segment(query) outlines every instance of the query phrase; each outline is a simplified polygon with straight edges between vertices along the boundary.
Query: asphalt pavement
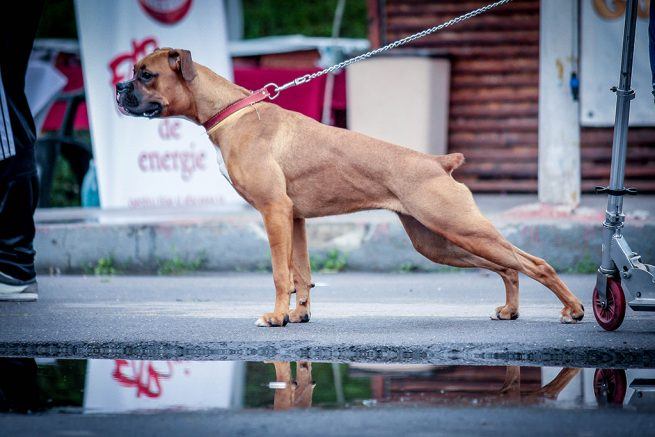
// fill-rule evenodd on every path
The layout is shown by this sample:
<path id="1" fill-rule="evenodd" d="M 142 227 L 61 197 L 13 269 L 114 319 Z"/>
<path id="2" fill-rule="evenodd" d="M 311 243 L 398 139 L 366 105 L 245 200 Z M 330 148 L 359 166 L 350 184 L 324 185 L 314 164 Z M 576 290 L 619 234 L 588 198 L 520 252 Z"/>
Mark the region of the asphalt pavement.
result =
<path id="1" fill-rule="evenodd" d="M 138 432 L 138 436 L 184 435 L 230 435 L 269 435 L 295 433 L 306 435 L 339 436 L 389 436 L 406 435 L 429 436 L 478 435 L 487 436 L 608 436 L 649 435 L 655 425 L 655 415 L 619 409 L 579 410 L 532 408 L 515 408 L 507 409 L 478 407 L 474 408 L 393 408 L 337 410 L 298 410 L 282 412 L 243 412 L 217 411 L 190 413 L 183 412 L 173 413 L 118 415 L 93 414 L 89 415 L 57 414 L 27 415 L 0 415 L 0 426 L 7 435 L 44 435 L 65 436 L 130 435 Z"/>
<path id="2" fill-rule="evenodd" d="M 223 274 L 179 277 L 79 276 L 39 277 L 40 297 L 37 303 L 0 303 L 0 355 L 12 356 L 263 360 L 278 359 L 306 359 L 326 361 L 414 362 L 492 364 L 539 364 L 584 367 L 655 367 L 655 314 L 629 311 L 623 325 L 617 332 L 605 332 L 596 323 L 590 309 L 594 275 L 563 275 L 564 280 L 585 305 L 587 313 L 581 324 L 565 325 L 559 323 L 560 304 L 549 290 L 526 277 L 521 277 L 521 315 L 517 321 L 493 321 L 489 316 L 495 307 L 504 302 L 504 289 L 498 276 L 471 271 L 462 273 L 400 274 L 343 273 L 314 275 L 318 286 L 312 292 L 312 318 L 309 323 L 288 325 L 282 328 L 259 328 L 253 323 L 263 313 L 272 310 L 274 295 L 271 276 L 267 273 Z"/>

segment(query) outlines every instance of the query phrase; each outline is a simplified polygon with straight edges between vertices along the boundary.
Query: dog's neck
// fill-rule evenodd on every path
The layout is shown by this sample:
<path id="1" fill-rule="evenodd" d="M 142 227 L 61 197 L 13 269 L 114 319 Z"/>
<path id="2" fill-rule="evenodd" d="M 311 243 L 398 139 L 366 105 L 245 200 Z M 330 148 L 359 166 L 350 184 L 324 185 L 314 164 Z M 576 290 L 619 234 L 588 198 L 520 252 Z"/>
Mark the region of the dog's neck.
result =
<path id="1" fill-rule="evenodd" d="M 251 94 L 246 89 L 234 84 L 226 79 L 218 75 L 206 67 L 196 64 L 198 75 L 194 80 L 192 85 L 192 89 L 195 99 L 195 120 L 198 124 L 202 124 L 218 112 L 233 103 Z"/>

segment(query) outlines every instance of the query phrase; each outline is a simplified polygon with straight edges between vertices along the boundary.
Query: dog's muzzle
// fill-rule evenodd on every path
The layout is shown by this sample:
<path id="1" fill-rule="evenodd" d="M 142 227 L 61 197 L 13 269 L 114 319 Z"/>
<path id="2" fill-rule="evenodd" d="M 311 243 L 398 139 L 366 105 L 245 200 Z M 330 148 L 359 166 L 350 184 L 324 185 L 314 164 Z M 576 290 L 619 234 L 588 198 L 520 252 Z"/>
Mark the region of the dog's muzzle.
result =
<path id="1" fill-rule="evenodd" d="M 125 108 L 136 108 L 139 104 L 138 100 L 134 94 L 134 87 L 133 82 L 129 81 L 121 82 L 116 85 L 116 100 L 119 106 Z"/>
<path id="2" fill-rule="evenodd" d="M 125 115 L 140 116 L 151 118 L 160 115 L 163 108 L 161 104 L 157 102 L 148 102 L 143 106 L 135 94 L 135 91 L 133 81 L 126 81 L 116 84 L 116 101 L 119 111 Z"/>

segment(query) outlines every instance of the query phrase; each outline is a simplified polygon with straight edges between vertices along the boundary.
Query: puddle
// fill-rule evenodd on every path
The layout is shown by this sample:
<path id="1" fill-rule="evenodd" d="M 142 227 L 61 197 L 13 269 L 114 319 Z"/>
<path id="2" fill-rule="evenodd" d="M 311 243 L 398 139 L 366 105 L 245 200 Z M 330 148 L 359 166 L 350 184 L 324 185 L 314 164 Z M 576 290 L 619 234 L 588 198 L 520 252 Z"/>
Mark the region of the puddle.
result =
<path id="1" fill-rule="evenodd" d="M 507 406 L 539 406 L 557 408 L 581 408 L 590 409 L 604 407 L 655 411 L 655 369 L 583 369 L 548 367 L 490 366 L 440 366 L 436 365 L 302 362 L 172 361 L 84 359 L 0 358 L 0 412 L 26 413 L 51 411 L 69 413 L 124 413 L 166 411 L 191 411 L 215 409 L 261 409 L 284 410 L 292 408 L 379 408 Z"/>

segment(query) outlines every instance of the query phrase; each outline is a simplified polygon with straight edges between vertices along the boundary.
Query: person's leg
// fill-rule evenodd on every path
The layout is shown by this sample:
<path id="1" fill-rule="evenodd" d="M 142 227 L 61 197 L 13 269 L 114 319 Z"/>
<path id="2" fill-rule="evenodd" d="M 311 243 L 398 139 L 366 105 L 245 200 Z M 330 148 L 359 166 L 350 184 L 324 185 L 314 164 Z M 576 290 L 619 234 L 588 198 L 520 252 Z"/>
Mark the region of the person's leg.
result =
<path id="1" fill-rule="evenodd" d="M 33 213 L 38 200 L 38 180 L 36 174 L 29 174 L 13 175 L 7 182 L 3 181 L 0 192 L 0 300 L 36 300 L 36 293 L 33 240 L 35 232 L 33 217 Z M 21 292 L 20 296 L 13 295 Z"/>
<path id="2" fill-rule="evenodd" d="M 34 229 L 33 214 L 38 200 L 38 181 L 36 171 L 34 147 L 36 136 L 34 123 L 24 91 L 26 70 L 44 1 L 26 1 L 7 12 L 6 22 L 0 29 L 0 45 L 3 55 L 0 59 L 0 300 L 36 300 L 36 285 L 34 265 L 35 252 L 33 248 Z"/>
<path id="3" fill-rule="evenodd" d="M 44 406 L 44 402 L 39 398 L 38 374 L 38 367 L 34 358 L 0 358 L 0 413 L 19 413 L 24 414 L 37 412 L 42 410 Z"/>

